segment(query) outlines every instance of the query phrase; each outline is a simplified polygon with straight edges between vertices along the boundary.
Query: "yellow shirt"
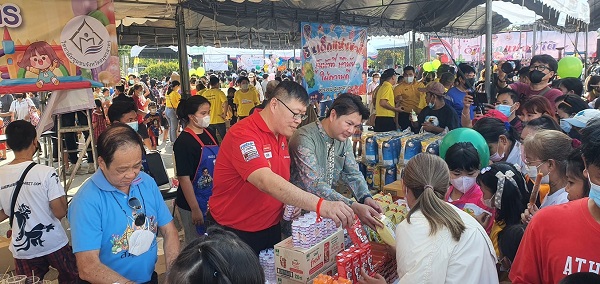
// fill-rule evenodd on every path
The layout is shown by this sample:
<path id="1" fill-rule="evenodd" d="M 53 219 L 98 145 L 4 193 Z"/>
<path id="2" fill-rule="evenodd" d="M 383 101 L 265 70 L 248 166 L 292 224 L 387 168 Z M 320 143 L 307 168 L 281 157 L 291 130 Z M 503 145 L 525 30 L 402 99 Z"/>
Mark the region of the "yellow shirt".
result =
<path id="1" fill-rule="evenodd" d="M 166 107 L 171 108 L 177 108 L 181 99 L 181 95 L 177 92 L 176 91 L 172 91 L 172 92 L 166 95 L 165 99 Z"/>
<path id="2" fill-rule="evenodd" d="M 258 96 L 258 93 L 254 90 L 249 88 L 249 89 L 246 93 L 241 90 L 237 90 L 234 95 L 234 102 L 237 106 L 237 110 L 238 116 L 243 117 L 249 116 L 249 113 L 251 109 L 260 103 Z"/>
<path id="3" fill-rule="evenodd" d="M 380 105 L 380 101 L 383 99 L 387 100 L 389 104 L 393 107 L 395 106 L 395 103 L 393 87 L 388 81 L 384 81 L 381 85 L 376 95 L 376 117 L 395 117 L 395 112 L 384 108 Z"/>
<path id="4" fill-rule="evenodd" d="M 201 95 L 205 97 L 211 103 L 210 112 L 210 118 L 211 116 L 210 124 L 220 124 L 225 122 L 221 116 L 223 112 L 223 103 L 227 101 L 226 95 L 219 89 L 205 89 L 201 91 Z"/>
<path id="5" fill-rule="evenodd" d="M 500 258 L 500 252 L 498 238 L 500 232 L 504 229 L 506 225 L 503 221 L 497 222 L 494 221 L 494 223 L 490 232 L 490 240 L 491 240 L 495 250 L 497 257 Z"/>
<path id="6" fill-rule="evenodd" d="M 204 95 L 202 94 L 208 90 L 210 89 L 203 89 L 198 91 L 197 91 L 196 95 Z"/>
<path id="7" fill-rule="evenodd" d="M 408 83 L 403 81 L 398 85 L 394 89 L 394 96 L 400 100 L 400 104 L 404 109 L 405 112 L 409 113 L 413 110 L 418 114 L 422 108 L 420 106 L 421 95 L 425 96 L 423 92 L 418 91 L 419 88 L 426 88 L 422 82 L 418 82 Z"/>

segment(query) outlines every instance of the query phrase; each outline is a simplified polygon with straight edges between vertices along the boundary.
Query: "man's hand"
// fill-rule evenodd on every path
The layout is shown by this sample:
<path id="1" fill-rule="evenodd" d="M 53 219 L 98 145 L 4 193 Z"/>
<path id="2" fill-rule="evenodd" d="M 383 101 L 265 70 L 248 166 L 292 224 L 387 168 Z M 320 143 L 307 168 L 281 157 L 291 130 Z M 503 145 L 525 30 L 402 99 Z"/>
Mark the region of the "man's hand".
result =
<path id="1" fill-rule="evenodd" d="M 524 213 L 521 214 L 521 220 L 523 224 L 528 224 L 531 220 L 533 216 L 538 211 L 539 211 L 538 207 L 534 204 L 535 205 L 528 204 L 527 207 L 527 209 L 525 209 Z"/>
<path id="2" fill-rule="evenodd" d="M 320 213 L 322 217 L 329 218 L 333 220 L 336 224 L 338 226 L 348 227 L 352 225 L 353 221 L 353 216 L 354 214 L 351 208 L 344 203 L 340 201 L 330 201 L 324 200 L 321 204 Z"/>
<path id="3" fill-rule="evenodd" d="M 472 96 L 468 94 L 463 98 L 463 109 L 470 109 L 473 103 L 473 96 Z"/>
<path id="4" fill-rule="evenodd" d="M 354 212 L 360 220 L 362 224 L 366 225 L 372 229 L 376 230 L 378 226 L 383 228 L 383 225 L 376 219 L 380 214 L 373 208 L 367 205 L 358 203 L 359 202 L 354 202 L 351 207 Z"/>
<path id="5" fill-rule="evenodd" d="M 377 202 L 370 197 L 366 197 L 368 198 L 365 198 L 363 204 L 367 205 L 374 209 L 379 213 L 383 213 L 382 209 L 381 208 Z"/>
<path id="6" fill-rule="evenodd" d="M 361 268 L 361 277 L 358 281 L 359 284 L 386 284 L 386 279 L 385 281 L 384 277 L 379 274 L 377 274 L 373 277 L 369 276 L 364 269 L 365 268 Z"/>
<path id="7" fill-rule="evenodd" d="M 204 223 L 203 215 L 201 210 L 199 209 L 195 209 L 191 210 L 192 223 L 197 226 L 199 225 L 203 225 Z"/>
<path id="8" fill-rule="evenodd" d="M 425 121 L 422 125 L 423 129 L 428 132 L 430 132 L 434 130 L 436 128 L 431 122 Z"/>

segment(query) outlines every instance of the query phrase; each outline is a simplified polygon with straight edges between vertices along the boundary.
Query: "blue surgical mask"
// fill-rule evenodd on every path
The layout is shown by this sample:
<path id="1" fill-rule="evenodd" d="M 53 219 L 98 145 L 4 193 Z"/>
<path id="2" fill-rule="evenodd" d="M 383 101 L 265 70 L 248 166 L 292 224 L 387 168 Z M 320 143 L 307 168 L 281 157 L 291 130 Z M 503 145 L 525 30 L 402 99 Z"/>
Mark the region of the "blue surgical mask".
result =
<path id="1" fill-rule="evenodd" d="M 589 197 L 591 199 L 595 202 L 596 206 L 600 207 L 600 185 L 595 184 L 591 182 L 591 180 L 588 174 L 588 180 L 590 184 L 590 188 Z"/>
<path id="2" fill-rule="evenodd" d="M 572 125 L 564 119 L 561 119 L 560 122 L 560 126 L 563 131 L 568 134 L 572 129 Z"/>
<path id="3" fill-rule="evenodd" d="M 125 123 L 135 131 L 137 132 L 138 130 L 138 123 L 139 122 L 135 121 L 133 122 Z"/>
<path id="4" fill-rule="evenodd" d="M 512 112 L 511 110 L 512 106 L 506 105 L 499 105 L 495 107 L 495 109 L 505 115 L 507 118 L 511 116 Z"/>

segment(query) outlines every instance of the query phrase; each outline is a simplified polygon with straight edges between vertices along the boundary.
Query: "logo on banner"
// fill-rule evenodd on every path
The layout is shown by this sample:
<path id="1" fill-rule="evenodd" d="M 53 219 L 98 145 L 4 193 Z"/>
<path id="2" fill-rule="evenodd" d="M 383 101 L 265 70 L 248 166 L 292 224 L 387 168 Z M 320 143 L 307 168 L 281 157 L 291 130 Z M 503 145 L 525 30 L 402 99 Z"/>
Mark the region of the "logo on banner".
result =
<path id="1" fill-rule="evenodd" d="M 87 69 L 92 69 L 100 66 L 106 62 L 110 55 L 110 50 L 111 42 L 108 40 L 109 36 L 108 32 L 102 23 L 93 17 L 82 15 L 84 16 L 78 16 L 72 19 L 66 24 L 61 33 L 61 45 L 64 52 L 71 62 L 80 67 Z"/>

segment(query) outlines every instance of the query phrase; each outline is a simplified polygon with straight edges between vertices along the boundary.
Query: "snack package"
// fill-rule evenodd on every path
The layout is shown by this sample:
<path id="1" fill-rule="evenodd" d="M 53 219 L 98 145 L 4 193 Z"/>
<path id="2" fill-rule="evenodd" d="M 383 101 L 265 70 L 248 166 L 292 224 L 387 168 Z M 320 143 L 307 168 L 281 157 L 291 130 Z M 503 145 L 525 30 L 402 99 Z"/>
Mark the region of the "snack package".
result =
<path id="1" fill-rule="evenodd" d="M 464 205 L 463 210 L 464 211 L 468 213 L 472 216 L 474 217 L 480 215 L 484 213 L 489 215 L 492 216 L 492 213 L 483 209 L 476 205 L 471 203 L 468 203 Z"/>
<path id="2" fill-rule="evenodd" d="M 394 182 L 395 180 L 396 182 L 397 174 L 397 169 L 393 166 L 385 169 L 384 170 L 384 185 L 386 185 Z"/>
<path id="3" fill-rule="evenodd" d="M 347 229 L 348 234 L 353 243 L 358 246 L 369 241 L 366 234 L 360 221 L 356 215 L 354 217 L 354 222 L 351 227 Z"/>
<path id="4" fill-rule="evenodd" d="M 377 230 L 378 233 L 381 237 L 384 242 L 389 245 L 395 248 L 396 242 L 395 229 L 396 225 L 389 218 L 384 215 L 380 215 L 379 221 L 385 226 L 383 227 L 378 227 Z"/>
<path id="5" fill-rule="evenodd" d="M 364 135 L 363 136 L 365 141 L 363 147 L 364 155 L 364 159 L 365 163 L 372 165 L 377 164 L 379 159 L 378 152 L 377 142 L 377 138 L 374 135 L 374 133 L 368 133 Z"/>

